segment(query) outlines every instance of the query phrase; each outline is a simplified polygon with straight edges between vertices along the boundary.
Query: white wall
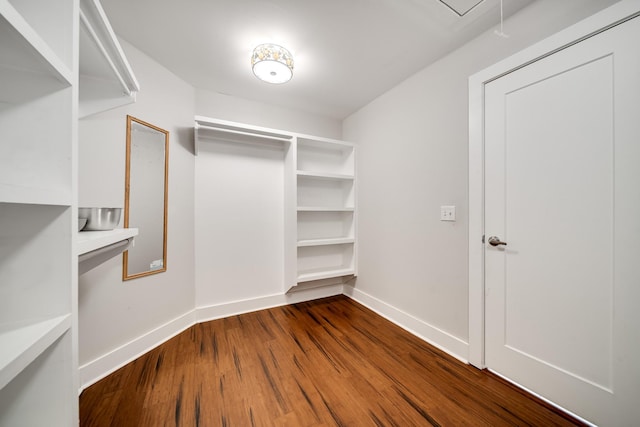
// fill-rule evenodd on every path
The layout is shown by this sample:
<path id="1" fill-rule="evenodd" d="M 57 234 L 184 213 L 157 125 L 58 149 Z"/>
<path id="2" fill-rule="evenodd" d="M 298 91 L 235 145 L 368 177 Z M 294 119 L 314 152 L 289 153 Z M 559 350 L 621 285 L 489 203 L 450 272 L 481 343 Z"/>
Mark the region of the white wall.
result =
<path id="1" fill-rule="evenodd" d="M 135 48 L 123 41 L 123 47 L 141 86 L 136 103 L 82 119 L 79 124 L 79 206 L 124 206 L 125 153 L 126 145 L 126 114 L 130 115 L 170 131 L 168 208 L 168 239 L 167 272 L 125 282 L 121 280 L 122 268 L 122 256 L 117 257 L 79 277 L 79 360 L 80 366 L 106 358 L 104 363 L 98 362 L 88 373 L 81 370 L 81 381 L 86 384 L 97 371 L 114 369 L 113 363 L 122 363 L 117 357 L 109 359 L 110 355 L 120 347 L 193 310 L 194 302 L 194 225 L 194 188 L 193 184 L 194 168 L 193 145 L 194 89 Z"/>
<path id="2" fill-rule="evenodd" d="M 467 80 L 470 75 L 615 2 L 599 0 L 568 0 L 560 2 L 553 0 L 539 0 L 505 22 L 504 31 L 511 36 L 506 40 L 488 32 L 413 76 L 346 119 L 343 124 L 343 138 L 360 143 L 359 174 L 359 273 L 354 292 L 362 298 L 392 307 L 398 313 L 407 314 L 427 338 L 464 358 L 466 349 L 464 345 L 454 349 L 447 343 L 457 340 L 466 343 L 468 339 L 468 267 L 467 263 L 468 233 L 468 103 Z M 452 223 L 439 221 L 440 205 L 456 205 L 457 221 Z"/>

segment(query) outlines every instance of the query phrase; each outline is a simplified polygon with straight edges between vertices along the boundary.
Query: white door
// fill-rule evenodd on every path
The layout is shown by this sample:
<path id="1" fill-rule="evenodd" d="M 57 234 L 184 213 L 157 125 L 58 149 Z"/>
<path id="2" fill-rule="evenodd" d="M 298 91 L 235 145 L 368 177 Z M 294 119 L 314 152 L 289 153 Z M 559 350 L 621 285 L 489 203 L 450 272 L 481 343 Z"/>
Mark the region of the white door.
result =
<path id="1" fill-rule="evenodd" d="M 488 83 L 485 87 L 485 285 L 485 366 L 588 420 L 601 425 L 640 425 L 640 377 L 636 358 L 640 344 L 640 52 L 640 18 L 635 18 Z M 491 235 L 507 244 L 494 246 L 488 242 Z"/>

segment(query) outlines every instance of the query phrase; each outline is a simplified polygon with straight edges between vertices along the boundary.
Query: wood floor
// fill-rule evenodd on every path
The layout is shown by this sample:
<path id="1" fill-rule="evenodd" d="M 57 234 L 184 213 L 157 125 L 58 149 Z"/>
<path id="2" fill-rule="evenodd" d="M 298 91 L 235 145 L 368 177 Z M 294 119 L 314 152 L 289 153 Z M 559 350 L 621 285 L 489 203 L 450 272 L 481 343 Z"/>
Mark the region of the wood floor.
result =
<path id="1" fill-rule="evenodd" d="M 510 425 L 558 426 L 578 425 L 492 375 L 461 363 L 410 334 L 345 296 L 338 296 L 325 299 L 250 313 L 196 325 L 85 390 L 80 397 L 80 426 L 297 426 L 495 426 Z"/>

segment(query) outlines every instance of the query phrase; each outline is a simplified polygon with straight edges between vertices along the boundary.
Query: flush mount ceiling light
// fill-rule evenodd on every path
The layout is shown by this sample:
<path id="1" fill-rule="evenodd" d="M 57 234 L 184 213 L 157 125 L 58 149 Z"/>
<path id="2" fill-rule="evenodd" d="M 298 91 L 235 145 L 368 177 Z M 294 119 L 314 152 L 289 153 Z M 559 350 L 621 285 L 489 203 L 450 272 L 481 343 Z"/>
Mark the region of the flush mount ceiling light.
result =
<path id="1" fill-rule="evenodd" d="M 269 83 L 273 83 L 278 84 L 287 82 L 292 78 L 293 72 L 293 58 L 290 52 L 281 46 L 273 44 L 261 44 L 254 49 L 251 60 L 253 72 L 259 79 Z"/>

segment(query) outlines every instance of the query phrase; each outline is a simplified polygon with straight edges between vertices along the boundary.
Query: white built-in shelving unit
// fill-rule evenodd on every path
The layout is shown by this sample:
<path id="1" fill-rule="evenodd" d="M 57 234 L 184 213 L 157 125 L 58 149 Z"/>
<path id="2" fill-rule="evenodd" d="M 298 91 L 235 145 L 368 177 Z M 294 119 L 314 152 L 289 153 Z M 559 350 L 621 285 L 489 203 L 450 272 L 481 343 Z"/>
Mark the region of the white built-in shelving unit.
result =
<path id="1" fill-rule="evenodd" d="M 65 426 L 77 424 L 77 346 L 76 341 L 77 265 L 73 256 L 76 232 L 77 74 L 78 49 L 73 45 L 78 33 L 77 0 L 43 1 L 16 1 L 0 0 L 0 426 L 35 425 Z"/>
<path id="2" fill-rule="evenodd" d="M 113 47 L 104 49 L 111 70 L 127 63 L 121 52 L 112 48 L 119 45 L 97 0 L 0 0 L 0 426 L 69 426 L 78 424 L 77 296 L 79 248 L 95 250 L 108 239 L 78 242 L 77 221 L 77 128 L 80 91 L 85 83 L 80 82 L 79 72 L 81 39 L 88 46 L 87 29 L 98 21 L 103 44 Z M 119 87 L 113 96 L 89 90 L 83 103 L 101 104 L 100 109 L 94 105 L 89 109 L 94 112 L 114 106 L 113 102 L 99 102 L 101 97 L 130 98 L 134 90 L 126 94 Z M 82 60 L 87 70 L 96 73 L 105 68 L 95 64 L 95 57 L 84 52 Z M 81 4 L 84 14 L 94 16 L 83 21 L 84 36 L 80 34 Z"/>
<path id="3" fill-rule="evenodd" d="M 297 141 L 296 193 L 297 227 L 297 283 L 356 274 L 356 238 L 355 229 L 356 209 L 355 148 L 353 144 L 340 141 L 304 136 L 298 136 Z"/>
<path id="4" fill-rule="evenodd" d="M 284 151 L 284 221 L 285 225 L 284 246 L 285 292 L 303 283 L 336 278 L 343 279 L 357 275 L 356 190 L 356 149 L 354 144 L 336 140 L 197 116 L 195 136 L 196 154 L 200 145 L 216 139 L 232 142 L 271 146 L 278 143 Z"/>
<path id="5" fill-rule="evenodd" d="M 101 6 L 99 0 L 81 0 L 79 14 L 80 21 L 79 44 L 80 59 L 79 64 L 79 117 L 83 118 L 96 113 L 135 102 L 136 94 L 141 89 L 130 65 L 127 60 L 104 11 Z"/>

